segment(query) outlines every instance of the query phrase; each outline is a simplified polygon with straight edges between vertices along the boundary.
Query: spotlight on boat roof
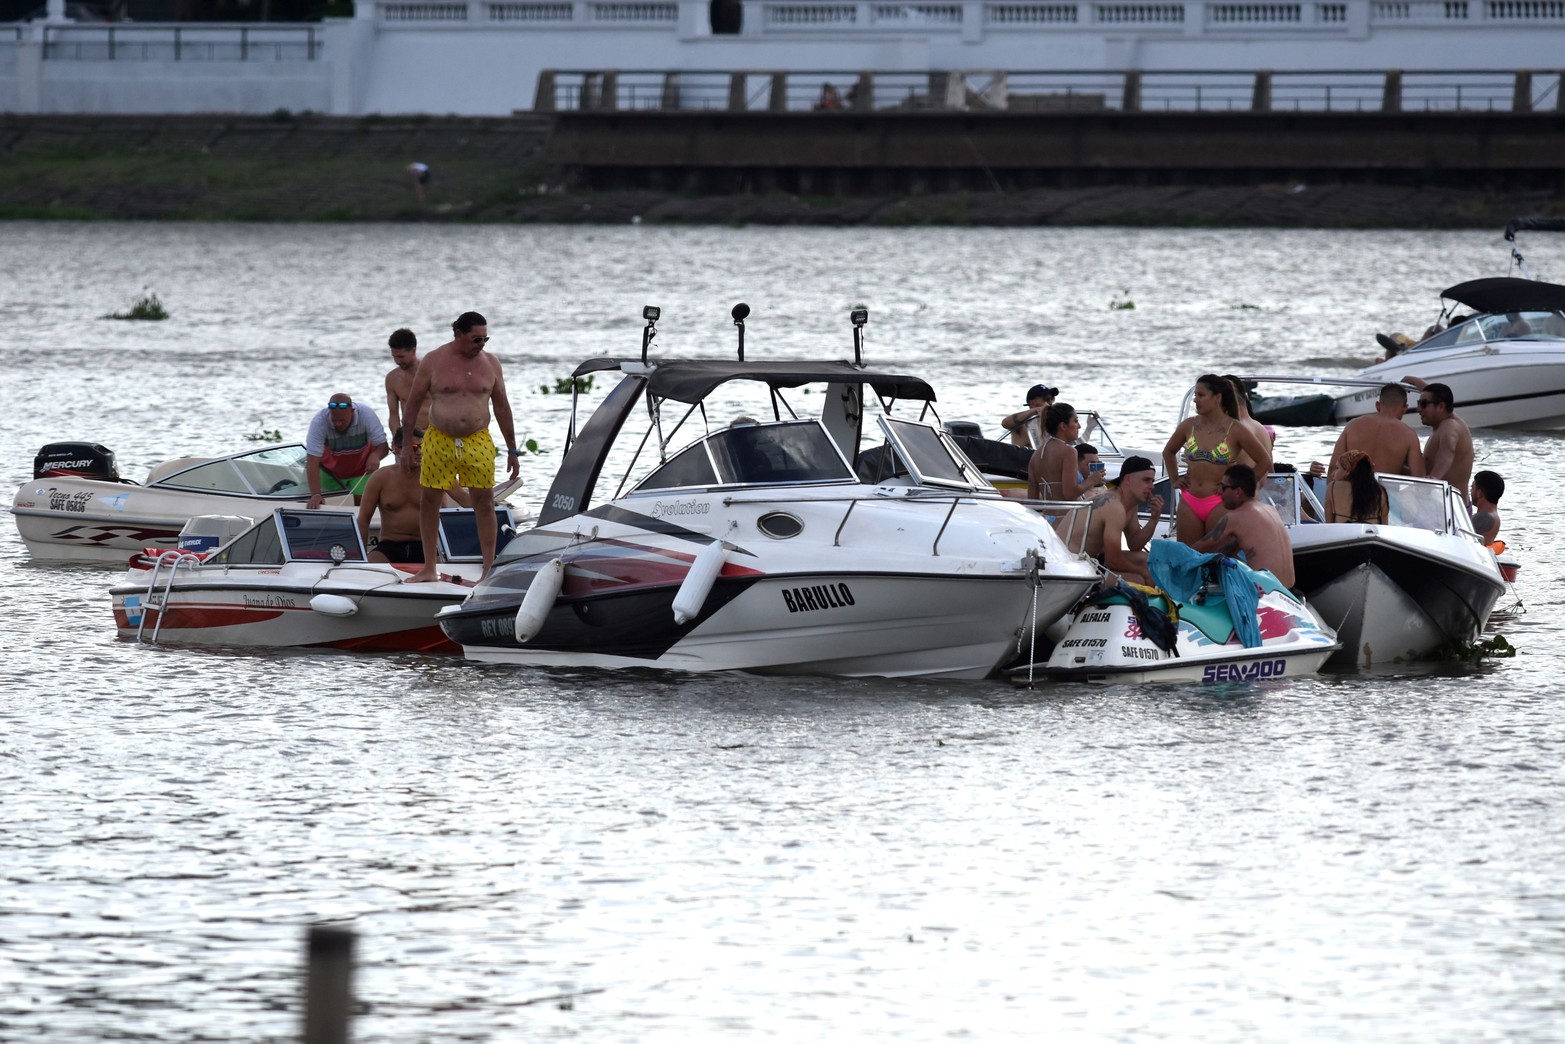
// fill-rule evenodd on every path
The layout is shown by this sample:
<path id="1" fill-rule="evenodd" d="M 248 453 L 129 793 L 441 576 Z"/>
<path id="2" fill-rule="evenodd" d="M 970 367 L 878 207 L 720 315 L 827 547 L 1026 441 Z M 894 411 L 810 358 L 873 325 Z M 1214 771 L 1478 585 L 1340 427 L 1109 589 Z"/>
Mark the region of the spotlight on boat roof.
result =
<path id="1" fill-rule="evenodd" d="M 862 367 L 863 335 L 863 326 L 867 323 L 868 313 L 866 305 L 858 304 L 850 311 L 850 320 L 853 326 L 854 352 L 854 364 Z"/>
<path id="2" fill-rule="evenodd" d="M 868 315 L 868 310 L 862 303 L 853 308 L 850 314 L 850 320 L 854 326 L 861 326 L 867 323 Z"/>
<path id="3" fill-rule="evenodd" d="M 656 322 L 660 317 L 660 310 L 659 306 L 645 305 L 642 311 L 642 317 L 649 322 Z"/>
<path id="4" fill-rule="evenodd" d="M 641 313 L 646 323 L 643 333 L 641 360 L 643 364 L 647 363 L 650 344 L 656 335 L 655 324 L 660 316 L 660 310 L 659 306 L 645 305 Z"/>
<path id="5" fill-rule="evenodd" d="M 734 322 L 738 330 L 738 362 L 744 362 L 744 342 L 745 320 L 750 313 L 750 307 L 741 301 L 732 308 L 731 313 Z"/>

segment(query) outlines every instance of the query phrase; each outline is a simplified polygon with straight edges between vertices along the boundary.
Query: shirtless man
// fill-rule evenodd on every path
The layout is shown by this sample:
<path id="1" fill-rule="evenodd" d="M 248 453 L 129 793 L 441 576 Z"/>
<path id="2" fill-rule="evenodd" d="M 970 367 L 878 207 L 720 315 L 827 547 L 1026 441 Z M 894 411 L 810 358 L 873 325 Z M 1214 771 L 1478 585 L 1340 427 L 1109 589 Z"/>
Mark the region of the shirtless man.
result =
<path id="1" fill-rule="evenodd" d="M 410 329 L 400 328 L 391 334 L 388 343 L 392 359 L 396 366 L 385 375 L 385 389 L 387 398 L 388 416 L 387 428 L 393 432 L 405 426 L 401 408 L 410 394 L 418 362 L 416 335 Z M 421 432 L 428 426 L 428 404 L 421 411 L 422 416 L 413 420 L 414 429 Z"/>
<path id="2" fill-rule="evenodd" d="M 1144 456 L 1130 456 L 1122 464 L 1114 492 L 1106 495 L 1097 503 L 1088 529 L 1085 551 L 1107 570 L 1133 582 L 1150 585 L 1145 548 L 1161 522 L 1164 505 L 1162 498 L 1152 495 L 1156 475 L 1153 462 Z M 1149 522 L 1142 524 L 1139 518 L 1139 506 L 1144 503 L 1150 507 Z"/>
<path id="3" fill-rule="evenodd" d="M 1027 409 L 1002 417 L 1001 426 L 1008 431 L 1013 444 L 1032 449 L 1042 441 L 1043 433 L 1041 428 L 1043 415 L 1052 403 L 1058 392 L 1058 388 L 1049 387 L 1046 383 L 1033 386 L 1027 393 Z"/>
<path id="4" fill-rule="evenodd" d="M 1332 451 L 1333 464 L 1327 477 L 1331 481 L 1345 480 L 1346 474 L 1340 466 L 1344 453 L 1358 450 L 1369 457 L 1374 472 L 1422 477 L 1425 473 L 1424 460 L 1416 433 L 1403 421 L 1407 400 L 1406 390 L 1401 384 L 1384 384 L 1375 405 L 1375 412 L 1352 419 L 1345 425 Z"/>
<path id="5" fill-rule="evenodd" d="M 1256 473 L 1250 466 L 1237 464 L 1228 468 L 1218 487 L 1226 512 L 1208 534 L 1191 544 L 1196 551 L 1229 554 L 1241 552 L 1250 568 L 1269 570 L 1285 587 L 1292 588 L 1295 582 L 1295 572 L 1290 538 L 1277 513 L 1270 505 L 1255 499 Z"/>
<path id="6" fill-rule="evenodd" d="M 1503 495 L 1505 487 L 1504 478 L 1495 472 L 1486 470 L 1477 472 L 1472 479 L 1470 491 L 1473 511 L 1473 526 L 1485 543 L 1496 541 L 1501 522 L 1497 502 Z"/>
<path id="7" fill-rule="evenodd" d="M 399 428 L 393 435 L 392 443 L 397 455 L 395 464 L 377 470 L 366 485 L 358 513 L 358 526 L 361 537 L 368 547 L 369 522 L 378 508 L 380 515 L 380 534 L 378 546 L 368 554 L 369 560 L 396 563 L 423 563 L 425 559 L 420 532 L 422 489 L 419 479 L 422 435 L 416 431 L 412 434 L 410 447 L 404 453 L 404 432 Z"/>
<path id="8" fill-rule="evenodd" d="M 453 340 L 432 351 L 418 365 L 404 415 L 418 417 L 426 399 L 430 404 L 430 425 L 425 432 L 420 480 L 423 487 L 420 514 L 420 530 L 424 551 L 424 565 L 407 582 L 428 582 L 437 579 L 438 512 L 446 489 L 455 482 L 467 488 L 474 508 L 485 576 L 493 565 L 498 531 L 493 505 L 495 447 L 488 431 L 491 405 L 508 450 L 508 475 L 517 477 L 522 451 L 517 448 L 512 413 L 498 359 L 483 350 L 488 339 L 486 318 L 472 311 L 462 313 L 453 324 Z"/>
<path id="9" fill-rule="evenodd" d="M 1469 486 L 1474 457 L 1474 450 L 1470 430 L 1466 422 L 1454 414 L 1454 399 L 1450 387 L 1442 383 L 1428 383 L 1421 388 L 1417 402 L 1420 419 L 1432 430 L 1424 445 L 1423 460 L 1426 477 L 1446 480 L 1469 503 Z"/>

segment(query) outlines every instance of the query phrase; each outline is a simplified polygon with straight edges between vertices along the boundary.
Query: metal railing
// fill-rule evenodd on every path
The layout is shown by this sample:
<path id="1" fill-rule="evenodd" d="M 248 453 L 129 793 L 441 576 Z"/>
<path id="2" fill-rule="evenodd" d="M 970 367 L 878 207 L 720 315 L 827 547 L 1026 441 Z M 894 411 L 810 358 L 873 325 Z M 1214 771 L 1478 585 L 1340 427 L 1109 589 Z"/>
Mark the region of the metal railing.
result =
<path id="1" fill-rule="evenodd" d="M 803 71 L 546 70 L 540 74 L 534 108 L 538 111 L 756 111 L 782 112 L 959 111 L 985 112 L 1112 111 L 1131 112 L 1502 112 L 1565 111 L 1561 71 L 1498 70 L 1450 71 L 1148 71 L 994 71 L 889 72 L 836 69 Z"/>
<path id="2" fill-rule="evenodd" d="M 323 32 L 319 25 L 249 25 L 127 24 L 115 23 L 90 25 L 50 25 L 43 28 L 43 59 L 58 61 L 105 61 L 278 62 L 318 60 L 323 50 Z"/>

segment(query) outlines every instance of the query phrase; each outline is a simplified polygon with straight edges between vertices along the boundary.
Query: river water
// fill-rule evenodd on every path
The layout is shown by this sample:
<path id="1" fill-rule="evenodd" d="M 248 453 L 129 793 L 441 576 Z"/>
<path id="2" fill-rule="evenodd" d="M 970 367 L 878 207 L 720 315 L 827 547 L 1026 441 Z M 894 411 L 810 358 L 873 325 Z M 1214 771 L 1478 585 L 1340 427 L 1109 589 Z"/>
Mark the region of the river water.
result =
<path id="1" fill-rule="evenodd" d="M 1478 460 L 1507 476 L 1506 537 L 1521 558 L 1524 613 L 1503 624 L 1517 657 L 1211 689 L 776 679 L 482 668 L 449 658 L 165 649 L 116 642 L 107 599 L 113 570 L 31 565 L 9 519 L 0 528 L 7 625 L 0 646 L 0 1040 L 286 1040 L 298 1035 L 304 927 L 330 921 L 359 934 L 358 1041 L 1014 1040 L 1565 1040 L 1565 815 L 1556 775 L 1565 747 L 1559 692 L 1561 521 L 1543 484 L 1562 446 L 1559 436 L 1477 433 Z M 637 352 L 642 304 L 663 307 L 658 344 L 668 354 L 726 355 L 735 340 L 727 309 L 749 302 L 748 358 L 850 355 L 849 307 L 867 304 L 869 360 L 932 378 L 944 417 L 995 424 L 1039 380 L 1103 414 L 1123 445 L 1161 447 L 1192 379 L 1205 370 L 1348 374 L 1376 355 L 1375 331 L 1423 330 L 1445 285 L 1507 270 L 1497 232 L 735 229 L 8 224 L 0 238 L 0 355 L 11 427 L 0 473 L 9 492 L 29 477 L 33 453 L 49 440 L 105 442 L 131 478 L 167 456 L 235 451 L 268 428 L 296 440 L 333 390 L 379 404 L 387 333 L 406 324 L 431 348 L 460 310 L 486 312 L 524 435 L 542 444 L 523 472 L 538 497 L 558 462 L 567 398 L 540 392 L 587 356 Z M 1334 432 L 1287 429 L 1279 460 L 1320 459 Z M 173 315 L 160 324 L 111 321 L 149 288 Z M 1527 256 L 1542 277 L 1565 281 L 1565 249 L 1537 242 Z"/>

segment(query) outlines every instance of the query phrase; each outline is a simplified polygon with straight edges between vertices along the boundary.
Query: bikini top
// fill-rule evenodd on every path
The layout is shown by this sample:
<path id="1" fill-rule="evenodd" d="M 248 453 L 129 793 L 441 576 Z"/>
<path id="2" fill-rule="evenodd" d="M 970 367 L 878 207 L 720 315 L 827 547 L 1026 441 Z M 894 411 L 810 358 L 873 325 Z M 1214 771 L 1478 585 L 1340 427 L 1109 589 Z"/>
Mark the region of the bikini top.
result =
<path id="1" fill-rule="evenodd" d="M 1224 431 L 1223 438 L 1209 451 L 1200 449 L 1193 429 L 1183 448 L 1183 457 L 1186 462 L 1204 462 L 1219 465 L 1233 464 L 1237 459 L 1237 454 L 1229 445 L 1226 440 L 1233 423 L 1232 420 Z"/>

